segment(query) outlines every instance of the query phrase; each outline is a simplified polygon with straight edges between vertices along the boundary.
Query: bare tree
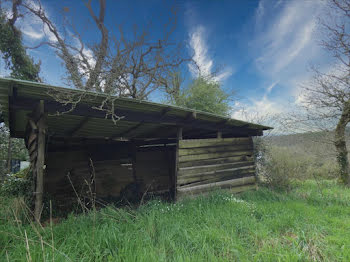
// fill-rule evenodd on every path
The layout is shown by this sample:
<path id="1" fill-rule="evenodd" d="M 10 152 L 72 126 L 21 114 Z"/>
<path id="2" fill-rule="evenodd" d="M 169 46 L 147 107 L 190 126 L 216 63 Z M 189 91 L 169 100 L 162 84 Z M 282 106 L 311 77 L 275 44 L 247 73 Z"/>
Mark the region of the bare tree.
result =
<path id="1" fill-rule="evenodd" d="M 331 70 L 324 72 L 314 67 L 312 69 L 314 73 L 313 81 L 308 85 L 303 86 L 302 104 L 305 110 L 302 119 L 299 117 L 298 121 L 304 124 L 310 128 L 310 124 L 318 129 L 320 127 L 328 129 L 335 128 L 334 133 L 334 140 L 340 172 L 340 176 L 343 183 L 350 187 L 350 172 L 347 147 L 345 137 L 346 126 L 350 121 L 350 27 L 350 0 L 332 0 L 327 3 L 327 16 L 320 18 L 320 23 L 322 36 L 321 45 L 334 57 L 335 62 Z"/>
<path id="2" fill-rule="evenodd" d="M 121 26 L 118 29 L 118 33 L 113 35 L 105 23 L 106 9 L 106 0 L 99 0 L 98 10 L 95 10 L 91 0 L 84 2 L 88 12 L 99 33 L 99 39 L 97 43 L 87 45 L 83 39 L 82 34 L 63 13 L 63 22 L 61 26 L 57 26 L 47 13 L 39 0 L 22 1 L 21 6 L 42 21 L 44 31 L 49 35 L 48 39 L 36 46 L 48 45 L 53 48 L 62 60 L 67 72 L 67 80 L 77 89 L 107 94 L 106 100 L 96 109 L 104 111 L 116 122 L 121 117 L 114 114 L 115 100 L 112 96 L 123 96 L 146 100 L 150 93 L 164 86 L 164 82 L 168 77 L 169 72 L 174 72 L 183 62 L 191 60 L 184 55 L 184 46 L 173 40 L 172 36 L 176 26 L 176 10 L 172 9 L 168 21 L 164 26 L 164 33 L 161 38 L 154 40 L 151 36 L 151 28 L 134 29 L 126 34 Z M 52 92 L 57 101 L 72 105 L 71 111 L 81 101 L 84 95 L 72 97 L 69 93 L 64 94 Z M 69 8 L 64 8 L 65 12 L 69 12 Z"/>

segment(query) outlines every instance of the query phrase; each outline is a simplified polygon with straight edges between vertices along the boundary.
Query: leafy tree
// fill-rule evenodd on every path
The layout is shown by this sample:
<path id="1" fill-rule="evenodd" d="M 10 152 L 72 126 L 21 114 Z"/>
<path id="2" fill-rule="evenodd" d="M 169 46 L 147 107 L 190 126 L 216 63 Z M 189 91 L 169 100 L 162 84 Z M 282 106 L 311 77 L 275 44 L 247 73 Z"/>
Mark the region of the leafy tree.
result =
<path id="1" fill-rule="evenodd" d="M 21 2 L 20 0 L 12 0 L 12 18 L 7 17 L 4 10 L 0 7 L 0 47 L 1 57 L 5 62 L 5 67 L 11 71 L 10 76 L 18 79 L 36 81 L 41 81 L 39 74 L 40 70 L 40 62 L 36 64 L 31 57 L 27 54 L 22 42 L 22 33 L 15 27 L 15 23 L 18 17 L 21 17 L 18 11 L 18 7 Z M 0 176 L 5 173 L 5 169 L 8 169 L 11 159 L 14 158 L 21 160 L 25 160 L 28 158 L 23 139 L 11 139 L 9 135 L 9 129 L 4 125 L 0 123 Z M 7 167 L 3 164 L 7 159 Z M 1 114 L 1 107 L 0 109 L 0 116 Z"/>
<path id="2" fill-rule="evenodd" d="M 13 16 L 9 19 L 5 14 L 4 10 L 0 9 L 0 49 L 2 58 L 5 62 L 5 67 L 11 71 L 10 76 L 13 78 L 25 80 L 36 81 L 41 81 L 39 76 L 40 68 L 40 62 L 36 64 L 31 57 L 27 54 L 22 42 L 22 35 L 20 31 L 15 27 L 15 23 L 18 17 L 20 16 L 17 10 L 17 7 L 20 1 L 13 1 L 13 8 L 12 6 Z"/>
<path id="3" fill-rule="evenodd" d="M 182 90 L 180 87 L 182 80 L 179 74 L 177 73 L 172 76 L 172 81 L 169 82 L 173 84 L 167 88 L 168 98 L 169 103 L 175 105 L 189 108 L 211 113 L 225 116 L 229 116 L 231 108 L 229 104 L 231 99 L 232 99 L 233 95 L 226 92 L 221 88 L 219 83 L 202 77 L 193 80 L 187 87 Z"/>

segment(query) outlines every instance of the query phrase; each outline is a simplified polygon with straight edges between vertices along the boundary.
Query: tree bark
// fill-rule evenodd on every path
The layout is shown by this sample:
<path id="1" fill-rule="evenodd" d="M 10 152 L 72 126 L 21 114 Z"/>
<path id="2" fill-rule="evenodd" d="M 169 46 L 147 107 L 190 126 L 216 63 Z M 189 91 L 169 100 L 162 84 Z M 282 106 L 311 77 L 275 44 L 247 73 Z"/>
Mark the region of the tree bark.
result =
<path id="1" fill-rule="evenodd" d="M 36 163 L 36 173 L 35 204 L 34 215 L 37 222 L 40 222 L 43 204 L 43 196 L 44 180 L 45 158 L 45 138 L 46 128 L 44 112 L 44 104 L 41 99 L 39 107 L 39 116 L 40 114 L 39 120 L 37 124 L 38 128 L 38 144 L 37 149 L 38 151 Z"/>
<path id="2" fill-rule="evenodd" d="M 337 159 L 340 170 L 340 178 L 342 182 L 346 185 L 350 187 L 350 175 L 349 177 L 350 169 L 349 164 L 347 147 L 345 137 L 345 132 L 347 124 L 350 122 L 350 103 L 346 103 L 343 110 L 342 114 L 339 120 L 335 130 L 335 145 L 337 153 Z"/>

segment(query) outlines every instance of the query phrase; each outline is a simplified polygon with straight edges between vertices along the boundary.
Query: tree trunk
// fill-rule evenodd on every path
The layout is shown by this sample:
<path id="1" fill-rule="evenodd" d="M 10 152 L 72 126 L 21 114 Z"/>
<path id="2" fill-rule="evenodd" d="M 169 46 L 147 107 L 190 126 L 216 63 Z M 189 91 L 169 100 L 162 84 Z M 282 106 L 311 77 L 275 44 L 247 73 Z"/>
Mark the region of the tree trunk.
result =
<path id="1" fill-rule="evenodd" d="M 43 198 L 44 180 L 45 158 L 45 139 L 46 127 L 44 113 L 44 104 L 41 99 L 39 107 L 39 114 L 40 118 L 37 124 L 38 128 L 38 142 L 37 151 L 38 151 L 36 163 L 36 173 L 35 204 L 34 215 L 37 222 L 41 222 L 40 221 L 43 205 Z"/>
<path id="2" fill-rule="evenodd" d="M 337 153 L 337 159 L 340 170 L 340 176 L 341 180 L 345 185 L 350 186 L 350 175 L 349 177 L 350 170 L 349 165 L 348 154 L 345 137 L 345 132 L 347 124 L 350 122 L 350 104 L 346 104 L 344 108 L 340 119 L 339 120 L 335 130 L 335 145 Z"/>

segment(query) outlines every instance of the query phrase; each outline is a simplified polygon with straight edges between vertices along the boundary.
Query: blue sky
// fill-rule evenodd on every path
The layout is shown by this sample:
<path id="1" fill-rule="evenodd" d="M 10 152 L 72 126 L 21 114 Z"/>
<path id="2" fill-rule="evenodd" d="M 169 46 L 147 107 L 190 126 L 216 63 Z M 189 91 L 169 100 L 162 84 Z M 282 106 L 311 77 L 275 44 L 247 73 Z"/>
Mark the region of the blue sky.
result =
<path id="1" fill-rule="evenodd" d="M 134 24 L 141 25 L 153 22 L 152 32 L 156 38 L 159 33 L 171 7 L 176 6 L 178 13 L 178 22 L 175 35 L 178 40 L 186 44 L 188 53 L 192 53 L 202 72 L 211 73 L 219 68 L 216 78 L 220 82 L 225 90 L 235 90 L 239 98 L 232 116 L 236 118 L 245 119 L 243 111 L 252 114 L 258 112 L 263 115 L 284 112 L 287 108 L 300 101 L 300 84 L 304 83 L 311 78 L 310 65 L 314 64 L 326 70 L 331 67 L 331 60 L 319 45 L 318 40 L 319 36 L 317 24 L 317 17 L 322 13 L 324 6 L 324 1 L 312 0 L 244 0 L 172 1 L 155 0 L 141 1 L 107 1 L 108 10 L 106 16 L 106 23 L 112 28 L 117 25 L 123 25 L 126 31 Z M 50 17 L 58 22 L 63 7 L 69 7 L 69 14 L 78 28 L 85 32 L 84 37 L 85 41 L 93 41 L 97 39 L 96 31 L 89 26 L 88 12 L 82 1 L 43 1 L 41 1 Z M 51 48 L 45 47 L 30 51 L 32 56 L 42 61 L 42 75 L 46 83 L 57 85 L 63 85 L 62 77 L 65 71 L 60 61 Z M 23 32 L 26 45 L 30 46 L 36 44 L 50 36 L 44 34 L 41 27 L 35 19 L 27 18 L 19 23 Z M 184 66 L 187 81 L 197 76 L 198 72 L 189 66 Z M 162 96 L 158 93 L 154 93 L 150 98 L 156 101 L 162 101 Z"/>

